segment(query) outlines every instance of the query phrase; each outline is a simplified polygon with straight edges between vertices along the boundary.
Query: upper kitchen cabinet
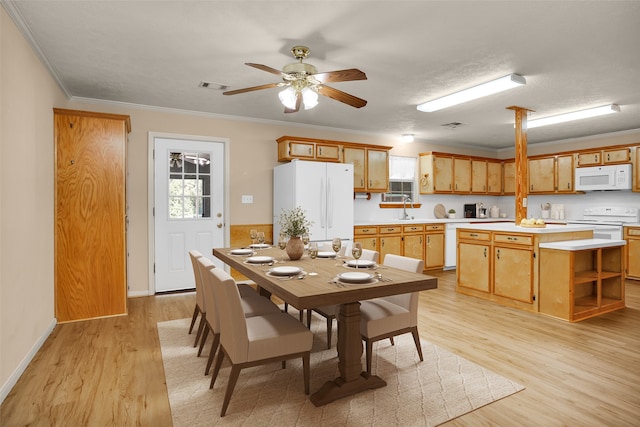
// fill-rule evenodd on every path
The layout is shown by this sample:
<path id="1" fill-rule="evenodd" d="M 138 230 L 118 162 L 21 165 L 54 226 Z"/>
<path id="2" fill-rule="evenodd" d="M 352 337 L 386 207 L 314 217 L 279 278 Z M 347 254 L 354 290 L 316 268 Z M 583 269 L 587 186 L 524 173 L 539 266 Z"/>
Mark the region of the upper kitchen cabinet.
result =
<path id="1" fill-rule="evenodd" d="M 635 160 L 633 168 L 635 177 L 633 187 L 633 191 L 640 191 L 640 146 L 632 148 L 635 152 Z"/>
<path id="2" fill-rule="evenodd" d="M 471 162 L 471 189 L 472 193 L 487 193 L 487 160 L 472 159 Z"/>
<path id="3" fill-rule="evenodd" d="M 298 137 L 284 136 L 277 139 L 278 147 L 278 161 L 283 162 L 290 161 L 294 159 L 311 160 L 330 162 L 340 162 L 341 145 L 325 141 Z"/>
<path id="4" fill-rule="evenodd" d="M 363 148 L 351 146 L 345 146 L 343 149 L 343 163 L 350 163 L 354 165 L 354 192 L 386 192 L 388 189 L 388 149 Z"/>
<path id="5" fill-rule="evenodd" d="M 529 191 L 530 194 L 541 193 L 549 193 L 555 191 L 555 184 L 554 180 L 555 174 L 555 159 L 554 155 L 549 157 L 531 158 L 528 161 Z"/>
<path id="6" fill-rule="evenodd" d="M 574 192 L 574 154 L 568 154 L 566 155 L 558 155 L 556 159 L 556 190 L 559 192 Z"/>
<path id="7" fill-rule="evenodd" d="M 611 148 L 578 153 L 578 167 L 594 166 L 612 164 L 629 163 L 631 158 L 630 153 L 630 147 L 625 147 L 621 148 Z"/>
<path id="8" fill-rule="evenodd" d="M 429 152 L 419 154 L 420 174 L 420 194 L 452 193 L 453 189 L 453 155 L 442 153 Z"/>
<path id="9" fill-rule="evenodd" d="M 492 194 L 502 194 L 502 163 L 498 161 L 487 161 L 487 193 Z"/>
<path id="10" fill-rule="evenodd" d="M 471 192 L 471 160 L 467 158 L 460 158 L 454 157 L 454 192 L 459 193 L 464 193 L 466 194 Z"/>
<path id="11" fill-rule="evenodd" d="M 515 194 L 515 160 L 513 159 L 504 162 L 502 172 L 502 182 L 503 194 L 508 195 Z"/>

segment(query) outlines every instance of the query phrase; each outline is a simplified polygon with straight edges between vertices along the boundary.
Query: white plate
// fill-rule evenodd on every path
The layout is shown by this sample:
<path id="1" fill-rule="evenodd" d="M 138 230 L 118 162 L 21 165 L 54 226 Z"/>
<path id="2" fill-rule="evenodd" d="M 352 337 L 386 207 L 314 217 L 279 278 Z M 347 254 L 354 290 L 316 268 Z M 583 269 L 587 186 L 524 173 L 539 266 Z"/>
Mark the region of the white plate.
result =
<path id="1" fill-rule="evenodd" d="M 230 252 L 231 254 L 236 255 L 248 255 L 253 254 L 253 250 L 251 249 L 239 248 L 237 249 L 232 249 Z"/>
<path id="2" fill-rule="evenodd" d="M 317 257 L 322 258 L 332 258 L 336 256 L 336 254 L 335 252 L 323 251 L 319 251 L 317 255 Z"/>
<path id="3" fill-rule="evenodd" d="M 349 283 L 364 283 L 370 281 L 374 277 L 372 274 L 360 272 L 345 272 L 347 273 L 342 273 L 338 275 L 339 280 Z"/>
<path id="4" fill-rule="evenodd" d="M 252 248 L 263 249 L 268 248 L 271 246 L 267 244 L 251 244 L 250 247 Z"/>
<path id="5" fill-rule="evenodd" d="M 288 276 L 298 274 L 302 272 L 301 268 L 292 266 L 280 266 L 278 267 L 270 268 L 269 273 L 276 276 Z"/>
<path id="6" fill-rule="evenodd" d="M 262 263 L 268 263 L 274 260 L 271 256 L 253 256 L 248 258 L 247 258 L 246 262 L 251 263 L 259 264 Z"/>
<path id="7" fill-rule="evenodd" d="M 376 265 L 375 261 L 369 260 L 358 260 L 356 264 L 356 260 L 350 260 L 346 263 L 348 267 L 357 268 L 366 268 L 371 267 Z"/>

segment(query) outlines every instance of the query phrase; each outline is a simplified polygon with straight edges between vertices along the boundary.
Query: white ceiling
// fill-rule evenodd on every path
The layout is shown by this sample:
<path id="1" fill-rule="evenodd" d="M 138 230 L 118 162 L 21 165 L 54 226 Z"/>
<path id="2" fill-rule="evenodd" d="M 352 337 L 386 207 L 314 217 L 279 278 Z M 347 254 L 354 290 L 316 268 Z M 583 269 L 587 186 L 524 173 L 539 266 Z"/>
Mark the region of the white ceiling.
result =
<path id="1" fill-rule="evenodd" d="M 512 147 L 514 139 L 514 112 L 504 108 L 515 105 L 535 110 L 529 119 L 612 103 L 620 105 L 621 113 L 598 118 L 528 130 L 529 144 L 640 128 L 640 1 L 186 1 L 105 1 L 1 0 L 3 4 L 69 96 L 319 126 L 389 136 L 391 144 L 403 133 L 414 133 L 419 141 L 488 148 Z M 285 115 L 275 88 L 226 97 L 221 92 L 197 87 L 202 80 L 217 83 L 236 89 L 279 81 L 277 76 L 243 65 L 250 61 L 279 69 L 294 60 L 289 51 L 296 44 L 308 45 L 312 51 L 307 61 L 323 72 L 357 67 L 366 73 L 369 80 L 337 83 L 330 85 L 369 101 L 361 110 L 321 96 L 320 105 L 312 110 Z M 524 75 L 528 83 L 523 87 L 430 114 L 417 111 L 416 104 L 511 73 Z M 454 130 L 441 125 L 453 122 L 465 123 Z"/>

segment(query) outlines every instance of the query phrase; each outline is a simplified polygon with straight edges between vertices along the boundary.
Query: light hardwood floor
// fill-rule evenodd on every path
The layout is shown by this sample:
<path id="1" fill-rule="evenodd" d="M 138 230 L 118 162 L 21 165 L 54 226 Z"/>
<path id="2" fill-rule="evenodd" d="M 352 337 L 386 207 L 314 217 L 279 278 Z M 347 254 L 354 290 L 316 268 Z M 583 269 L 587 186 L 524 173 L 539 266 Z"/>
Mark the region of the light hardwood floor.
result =
<path id="1" fill-rule="evenodd" d="M 574 324 L 493 304 L 489 302 L 455 293 L 455 272 L 436 272 L 439 282 L 439 289 L 421 293 L 420 305 L 420 331 L 421 337 L 524 385 L 525 390 L 449 422 L 448 426 L 489 425 L 512 426 L 604 426 L 640 425 L 640 282 L 628 280 L 626 285 L 627 309 Z M 58 325 L 0 408 L 0 426 L 171 426 L 171 421 L 156 326 L 159 321 L 190 317 L 195 303 L 194 293 L 129 299 L 129 316 Z"/>

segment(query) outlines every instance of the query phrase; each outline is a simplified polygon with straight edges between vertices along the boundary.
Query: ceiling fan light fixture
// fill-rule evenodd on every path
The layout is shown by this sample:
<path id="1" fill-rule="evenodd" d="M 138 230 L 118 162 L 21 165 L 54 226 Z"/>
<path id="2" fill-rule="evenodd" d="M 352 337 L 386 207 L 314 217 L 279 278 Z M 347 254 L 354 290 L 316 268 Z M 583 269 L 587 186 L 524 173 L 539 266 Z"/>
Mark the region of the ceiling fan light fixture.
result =
<path id="1" fill-rule="evenodd" d="M 445 96 L 419 105 L 418 104 L 417 109 L 424 112 L 432 112 L 487 96 L 520 86 L 525 85 L 526 81 L 523 76 L 516 74 L 509 74 L 509 75 Z"/>
<path id="2" fill-rule="evenodd" d="M 308 87 L 306 87 L 302 90 L 303 102 L 305 110 L 308 110 L 313 108 L 317 106 L 318 104 L 318 95 L 315 91 Z"/>
<path id="3" fill-rule="evenodd" d="M 281 102 L 286 108 L 290 109 L 294 109 L 296 105 L 296 91 L 290 86 L 285 89 L 279 92 L 279 98 Z"/>
<path id="4" fill-rule="evenodd" d="M 616 104 L 608 104 L 608 105 L 582 110 L 558 115 L 537 119 L 527 120 L 527 129 L 571 121 L 583 119 L 620 112 L 620 107 Z"/>

